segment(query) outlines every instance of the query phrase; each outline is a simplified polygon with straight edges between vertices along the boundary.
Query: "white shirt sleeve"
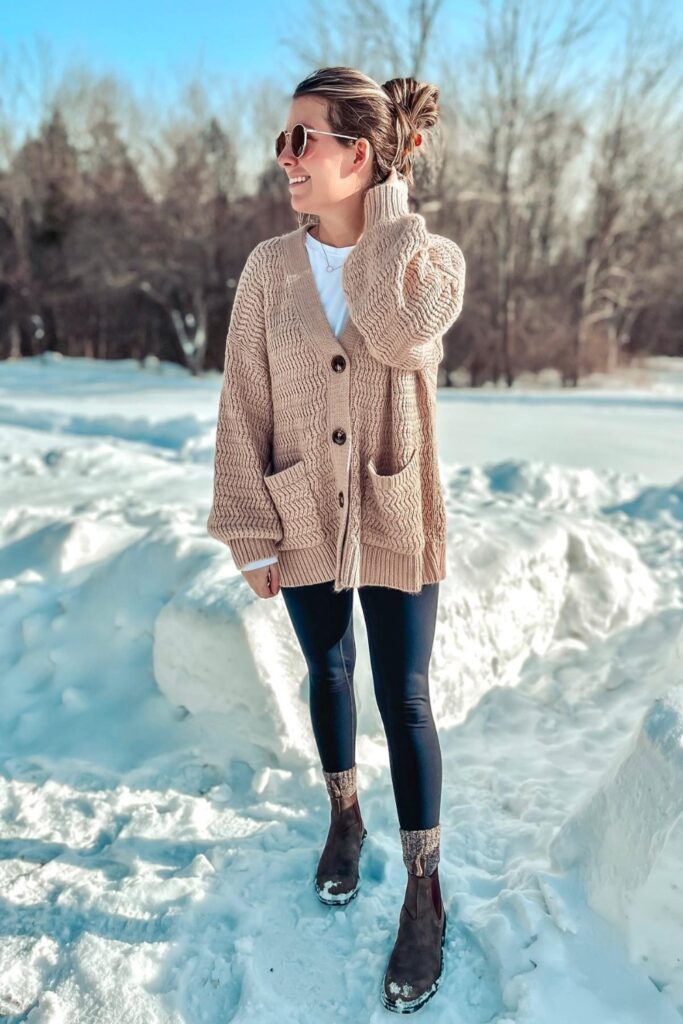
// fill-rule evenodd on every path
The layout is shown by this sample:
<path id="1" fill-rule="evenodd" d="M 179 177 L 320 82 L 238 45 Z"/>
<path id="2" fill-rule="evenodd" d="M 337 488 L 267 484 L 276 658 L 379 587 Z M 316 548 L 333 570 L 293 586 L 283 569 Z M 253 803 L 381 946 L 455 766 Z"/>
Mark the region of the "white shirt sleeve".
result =
<path id="1" fill-rule="evenodd" d="M 271 556 L 250 562 L 240 568 L 240 571 L 255 569 L 278 561 L 277 556 Z"/>

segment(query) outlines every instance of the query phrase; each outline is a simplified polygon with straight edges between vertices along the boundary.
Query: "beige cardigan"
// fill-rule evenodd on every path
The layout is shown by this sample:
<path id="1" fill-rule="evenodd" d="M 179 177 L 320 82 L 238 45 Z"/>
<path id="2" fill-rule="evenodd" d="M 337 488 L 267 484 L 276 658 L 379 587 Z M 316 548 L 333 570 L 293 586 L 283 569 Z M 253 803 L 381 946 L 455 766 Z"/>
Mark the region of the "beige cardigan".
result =
<path id="1" fill-rule="evenodd" d="M 228 545 L 237 566 L 277 553 L 282 587 L 334 580 L 334 591 L 366 585 L 382 585 L 417 593 L 423 585 L 446 577 L 446 512 L 438 465 L 435 413 L 437 370 L 443 355 L 442 336 L 462 311 L 466 262 L 456 242 L 428 231 L 423 216 L 409 211 L 407 182 L 402 178 L 371 187 L 364 196 L 365 231 L 342 267 L 342 283 L 350 313 L 339 339 L 333 334 L 319 296 L 305 244 L 306 225 L 258 243 L 248 257 L 238 283 L 228 331 L 217 427 L 212 507 L 206 524 L 209 534 Z"/>

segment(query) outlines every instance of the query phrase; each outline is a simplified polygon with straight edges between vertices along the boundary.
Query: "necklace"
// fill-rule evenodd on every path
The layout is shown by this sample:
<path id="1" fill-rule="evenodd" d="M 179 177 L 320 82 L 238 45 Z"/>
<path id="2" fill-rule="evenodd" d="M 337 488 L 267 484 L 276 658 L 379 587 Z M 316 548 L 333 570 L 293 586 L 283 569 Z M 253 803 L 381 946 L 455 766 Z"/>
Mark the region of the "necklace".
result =
<path id="1" fill-rule="evenodd" d="M 343 262 L 335 266 L 330 264 L 327 254 L 325 245 L 318 239 L 314 236 L 312 236 L 318 243 L 321 247 L 327 264 L 326 268 L 327 272 L 332 272 L 338 269 L 343 266 Z"/>

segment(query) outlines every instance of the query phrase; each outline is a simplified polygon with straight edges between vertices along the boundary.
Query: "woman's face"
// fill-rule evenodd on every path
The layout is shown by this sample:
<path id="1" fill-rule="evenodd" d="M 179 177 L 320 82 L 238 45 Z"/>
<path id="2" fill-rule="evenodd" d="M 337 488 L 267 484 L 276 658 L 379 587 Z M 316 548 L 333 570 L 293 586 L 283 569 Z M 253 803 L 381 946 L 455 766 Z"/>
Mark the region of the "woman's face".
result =
<path id="1" fill-rule="evenodd" d="M 297 213 L 323 214 L 332 206 L 369 187 L 372 167 L 372 151 L 368 139 L 360 139 L 355 142 L 309 132 L 306 150 L 300 159 L 293 155 L 290 135 L 277 161 L 290 180 L 305 175 L 308 179 L 301 184 L 289 184 L 292 206 Z M 290 131 L 296 123 L 301 123 L 312 129 L 333 131 L 325 117 L 326 101 L 316 96 L 303 96 L 293 99 L 284 130 Z"/>

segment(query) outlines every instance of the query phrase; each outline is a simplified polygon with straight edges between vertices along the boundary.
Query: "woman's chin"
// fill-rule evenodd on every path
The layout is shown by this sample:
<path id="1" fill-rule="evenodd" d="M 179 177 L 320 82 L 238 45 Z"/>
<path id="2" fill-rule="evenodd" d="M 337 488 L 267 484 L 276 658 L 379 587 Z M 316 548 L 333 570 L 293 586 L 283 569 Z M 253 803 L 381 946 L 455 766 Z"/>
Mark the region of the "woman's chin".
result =
<path id="1" fill-rule="evenodd" d="M 299 216 L 307 216 L 316 217 L 318 216 L 315 212 L 304 206 L 304 204 L 296 203 L 293 199 L 292 203 L 292 207 Z"/>

